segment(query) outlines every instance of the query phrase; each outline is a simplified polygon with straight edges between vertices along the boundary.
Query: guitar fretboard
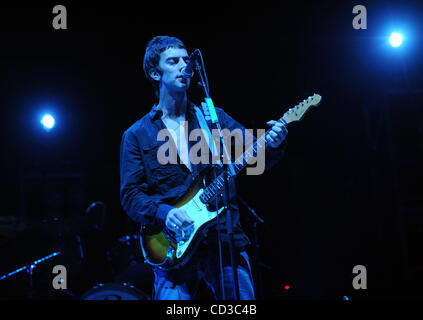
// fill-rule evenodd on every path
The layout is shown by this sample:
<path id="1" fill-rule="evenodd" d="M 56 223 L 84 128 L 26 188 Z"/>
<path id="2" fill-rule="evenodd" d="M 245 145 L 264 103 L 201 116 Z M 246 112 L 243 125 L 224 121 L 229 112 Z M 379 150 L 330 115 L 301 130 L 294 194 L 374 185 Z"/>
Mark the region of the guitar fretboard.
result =
<path id="1" fill-rule="evenodd" d="M 270 139 L 269 130 L 263 135 L 253 143 L 253 145 L 246 150 L 247 151 L 232 164 L 235 171 L 231 173 L 228 169 L 228 181 L 233 178 L 246 167 L 250 160 L 258 154 L 257 148 L 265 148 L 267 143 L 271 141 Z M 208 186 L 204 190 L 204 191 L 200 197 L 200 199 L 204 204 L 208 203 L 215 198 L 218 193 L 219 195 L 224 186 L 225 182 L 225 178 L 226 174 L 223 172 Z M 279 121 L 286 125 L 286 123 L 282 117 Z"/>

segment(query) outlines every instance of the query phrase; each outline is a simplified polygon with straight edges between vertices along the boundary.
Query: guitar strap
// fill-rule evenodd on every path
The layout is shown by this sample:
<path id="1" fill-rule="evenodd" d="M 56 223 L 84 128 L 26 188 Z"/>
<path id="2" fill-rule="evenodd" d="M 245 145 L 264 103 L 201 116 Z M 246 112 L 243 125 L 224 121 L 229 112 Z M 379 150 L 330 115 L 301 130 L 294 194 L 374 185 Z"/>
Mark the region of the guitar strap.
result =
<path id="1" fill-rule="evenodd" d="M 194 109 L 196 113 L 197 119 L 203 132 L 207 133 L 208 139 L 206 139 L 208 145 L 212 156 L 214 155 L 213 150 L 216 150 L 216 146 L 215 141 L 214 141 L 210 130 L 209 127 L 211 124 L 211 118 L 209 113 L 207 109 L 207 107 L 203 107 L 203 113 L 198 107 L 194 106 Z M 221 168 L 222 166 L 222 162 L 221 164 L 220 158 L 217 163 Z M 204 116 L 203 114 L 204 111 Z"/>

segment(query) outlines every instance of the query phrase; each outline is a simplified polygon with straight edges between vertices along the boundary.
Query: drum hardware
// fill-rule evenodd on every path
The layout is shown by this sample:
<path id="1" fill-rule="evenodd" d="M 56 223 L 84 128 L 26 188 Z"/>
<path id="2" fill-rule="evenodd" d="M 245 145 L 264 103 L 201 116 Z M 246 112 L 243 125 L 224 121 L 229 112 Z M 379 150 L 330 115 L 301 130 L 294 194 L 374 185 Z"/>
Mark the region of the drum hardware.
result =
<path id="1" fill-rule="evenodd" d="M 81 300 L 152 300 L 149 296 L 139 289 L 133 286 L 132 284 L 126 282 L 124 283 L 100 283 L 96 285 L 81 296 Z"/>
<path id="2" fill-rule="evenodd" d="M 10 277 L 23 271 L 26 271 L 29 277 L 29 289 L 28 298 L 32 300 L 33 294 L 33 271 L 39 263 L 43 262 L 52 258 L 62 253 L 58 251 L 44 257 L 40 259 L 33 261 L 22 267 L 8 273 L 0 277 L 0 280 L 2 280 Z"/>

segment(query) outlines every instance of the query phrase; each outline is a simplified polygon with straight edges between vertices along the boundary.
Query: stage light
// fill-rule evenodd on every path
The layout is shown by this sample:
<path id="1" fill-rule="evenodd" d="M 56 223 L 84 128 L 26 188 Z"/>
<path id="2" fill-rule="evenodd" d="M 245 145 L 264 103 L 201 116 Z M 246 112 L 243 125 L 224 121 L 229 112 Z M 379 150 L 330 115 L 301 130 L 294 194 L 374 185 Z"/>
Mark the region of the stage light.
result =
<path id="1" fill-rule="evenodd" d="M 290 286 L 289 285 L 285 285 L 284 288 L 285 290 L 289 290 L 290 288 Z"/>
<path id="2" fill-rule="evenodd" d="M 51 130 L 54 126 L 55 125 L 55 121 L 54 117 L 49 114 L 47 114 L 42 117 L 41 121 L 40 121 L 46 131 L 47 131 Z"/>
<path id="3" fill-rule="evenodd" d="M 389 41 L 392 47 L 398 47 L 402 44 L 403 38 L 403 37 L 400 33 L 394 32 L 390 35 Z"/>

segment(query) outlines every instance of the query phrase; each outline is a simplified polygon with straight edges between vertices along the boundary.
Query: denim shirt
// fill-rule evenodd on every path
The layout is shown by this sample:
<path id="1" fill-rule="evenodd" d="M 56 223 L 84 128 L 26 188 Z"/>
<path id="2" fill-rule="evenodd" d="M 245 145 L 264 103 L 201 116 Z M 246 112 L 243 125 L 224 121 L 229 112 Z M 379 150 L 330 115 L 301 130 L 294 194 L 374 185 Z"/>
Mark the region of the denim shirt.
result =
<path id="1" fill-rule="evenodd" d="M 157 154 L 159 147 L 167 141 L 158 141 L 157 136 L 160 130 L 167 128 L 161 119 L 162 113 L 155 104 L 150 112 L 135 123 L 124 132 L 121 142 L 120 153 L 120 197 L 122 206 L 127 215 L 134 221 L 143 224 L 149 224 L 164 228 L 166 217 L 169 211 L 174 208 L 171 204 L 177 202 L 188 190 L 197 175 L 211 165 L 201 163 L 197 164 L 191 164 L 192 172 L 177 158 L 177 164 L 168 164 L 162 165 L 158 160 Z M 236 191 L 234 179 L 229 184 L 230 206 L 232 213 L 235 245 L 241 247 L 250 243 L 243 231 L 239 219 L 239 211 L 236 199 Z M 231 131 L 237 128 L 242 130 L 243 134 L 252 134 L 240 124 L 229 116 L 221 108 L 215 108 L 222 129 L 226 128 Z M 269 169 L 280 160 L 283 155 L 286 145 L 285 141 L 277 148 L 266 147 L 265 156 L 266 160 L 265 169 Z M 188 133 L 195 129 L 201 128 L 195 113 L 193 104 L 189 102 L 185 119 L 188 123 Z M 222 241 L 227 242 L 225 213 L 219 220 L 222 232 Z M 212 227 L 207 238 L 212 240 L 216 235 L 216 228 Z M 196 141 L 188 141 L 189 150 Z"/>

